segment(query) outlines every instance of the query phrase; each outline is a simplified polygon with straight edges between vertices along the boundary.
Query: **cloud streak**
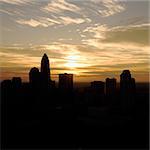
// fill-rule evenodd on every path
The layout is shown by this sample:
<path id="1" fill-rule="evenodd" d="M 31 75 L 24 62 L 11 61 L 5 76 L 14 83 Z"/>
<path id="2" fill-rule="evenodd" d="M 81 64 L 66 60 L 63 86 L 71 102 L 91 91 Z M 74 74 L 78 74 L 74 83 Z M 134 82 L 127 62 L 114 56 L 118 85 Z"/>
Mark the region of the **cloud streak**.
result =
<path id="1" fill-rule="evenodd" d="M 16 22 L 22 25 L 27 25 L 33 27 L 47 27 L 57 25 L 66 25 L 64 26 L 68 25 L 77 24 L 81 24 L 86 22 L 90 22 L 90 20 L 89 19 L 75 18 L 60 16 L 60 17 L 56 19 L 55 17 L 55 19 L 42 17 L 37 20 L 35 19 L 26 20 L 20 19 L 22 20 L 17 20 Z"/>
<path id="2" fill-rule="evenodd" d="M 43 10 L 48 12 L 59 13 L 64 11 L 77 12 L 81 10 L 80 7 L 77 6 L 73 4 L 72 5 L 69 1 L 69 3 L 64 0 L 53 0 L 49 3 L 48 4 L 48 5 L 43 8 Z"/>
<path id="3" fill-rule="evenodd" d="M 124 11 L 125 10 L 125 6 L 124 8 L 121 4 L 120 5 L 118 1 L 114 0 L 108 0 L 106 1 L 104 0 L 102 1 L 105 8 L 104 10 L 99 10 L 99 12 L 102 16 L 103 17 L 108 17 L 113 15 Z"/>
<path id="4" fill-rule="evenodd" d="M 39 27 L 37 26 L 46 27 L 51 26 L 55 24 L 58 24 L 59 22 L 58 23 L 54 20 L 48 18 L 44 20 L 43 19 L 39 21 L 39 20 L 32 19 L 28 20 L 23 20 L 23 19 L 15 21 L 18 23 L 22 25 L 27 25 L 33 27 Z"/>
<path id="5" fill-rule="evenodd" d="M 99 7 L 97 10 L 97 14 L 98 13 L 103 17 L 107 17 L 112 16 L 114 15 L 122 12 L 125 11 L 125 7 L 120 1 L 116 0 L 91 0 L 91 2 L 95 4 L 96 7 L 100 6 Z"/>
<path id="6" fill-rule="evenodd" d="M 84 32 L 82 33 L 88 33 L 86 32 L 91 33 L 93 34 L 93 38 L 100 39 L 105 39 L 106 37 L 106 35 L 105 35 L 108 30 L 108 27 L 104 24 L 105 25 L 101 25 L 95 24 L 94 27 L 88 27 L 82 31 Z"/>
<path id="7" fill-rule="evenodd" d="M 82 36 L 83 35 L 84 35 L 82 40 L 83 44 L 88 44 L 86 45 L 94 46 L 98 48 L 105 44 L 106 45 L 117 45 L 117 44 L 114 43 L 118 43 L 118 45 L 118 46 L 122 47 L 121 44 L 122 43 L 135 43 L 135 45 L 144 45 L 148 46 L 149 45 L 148 36 L 149 38 L 148 31 L 149 33 L 150 24 L 148 23 L 144 23 L 146 24 L 142 24 L 123 26 L 119 26 L 109 27 L 105 24 L 97 24 L 88 27 L 81 32 L 78 33 Z M 128 45 L 127 46 L 128 48 Z"/>
<path id="8" fill-rule="evenodd" d="M 0 2 L 7 3 L 7 4 L 20 5 L 25 4 L 31 1 L 29 0 L 0 0 Z"/>

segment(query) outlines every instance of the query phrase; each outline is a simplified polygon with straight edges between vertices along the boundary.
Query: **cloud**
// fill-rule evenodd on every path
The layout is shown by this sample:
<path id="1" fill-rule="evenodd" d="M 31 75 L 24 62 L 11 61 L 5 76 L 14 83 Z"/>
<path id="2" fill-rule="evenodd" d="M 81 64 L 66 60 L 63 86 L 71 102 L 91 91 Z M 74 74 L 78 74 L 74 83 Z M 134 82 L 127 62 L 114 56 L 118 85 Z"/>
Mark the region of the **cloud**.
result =
<path id="1" fill-rule="evenodd" d="M 107 34 L 108 35 L 106 39 L 103 40 L 103 42 L 107 42 L 112 43 L 114 42 L 119 43 L 125 42 L 134 43 L 137 45 L 138 44 L 145 46 L 145 45 L 148 46 L 149 44 L 149 34 L 150 24 L 146 23 L 148 24 L 127 25 L 129 26 L 118 26 L 110 28 Z"/>
<path id="2" fill-rule="evenodd" d="M 110 29 L 112 31 L 125 31 L 136 28 L 140 29 L 145 28 L 149 29 L 150 27 L 150 23 L 144 23 L 142 24 L 131 24 L 127 26 L 117 26 Z"/>
<path id="3" fill-rule="evenodd" d="M 28 2 L 30 2 L 30 0 L 0 0 L 0 2 L 6 3 L 9 4 L 19 5 L 26 4 Z"/>
<path id="4" fill-rule="evenodd" d="M 110 67 L 109 70 L 119 66 L 115 66 L 115 65 L 120 64 L 120 67 L 122 64 L 125 68 L 125 64 L 129 67 L 134 66 L 129 64 L 135 64 L 134 67 L 134 68 L 138 68 L 139 67 L 142 71 L 142 67 L 144 70 L 144 66 L 139 65 L 137 65 L 142 63 L 147 64 L 148 62 L 148 55 L 149 47 L 145 46 L 146 47 L 142 47 L 138 45 L 135 45 L 131 43 L 124 43 L 120 44 L 114 43 L 99 43 L 99 46 L 94 49 L 90 48 L 92 47 L 88 47 L 85 45 L 76 45 L 57 43 L 54 44 L 50 44 L 46 46 L 45 46 L 47 50 L 52 51 L 57 53 L 62 54 L 62 58 L 64 59 L 64 63 L 66 63 L 68 61 L 72 62 L 71 61 L 75 62 L 74 61 L 76 62 L 77 69 L 80 65 L 81 69 L 85 69 L 81 67 L 87 67 L 87 68 L 91 66 L 91 64 L 96 66 L 97 64 L 101 65 L 105 64 L 105 66 L 109 66 L 107 67 L 101 67 L 102 70 L 105 71 Z M 71 57 L 73 60 L 69 61 Z M 80 72 L 80 70 L 77 70 L 77 72 Z"/>
<path id="5" fill-rule="evenodd" d="M 47 3 L 49 4 L 42 9 L 45 11 L 56 13 L 59 13 L 65 11 L 76 12 L 80 11 L 80 8 L 77 6 L 71 3 L 64 0 L 53 0 L 49 3 Z"/>
<path id="6" fill-rule="evenodd" d="M 34 3 L 34 5 L 31 5 L 30 8 L 29 12 L 25 12 L 25 7 L 21 6 L 11 6 L 7 5 L 4 7 L 0 9 L 0 12 L 10 15 L 14 15 L 14 21 L 22 25 L 27 25 L 33 27 L 47 27 L 55 25 L 66 25 L 75 24 L 90 23 L 92 20 L 89 18 L 84 16 L 84 14 L 78 14 L 81 10 L 81 8 L 76 5 L 71 3 L 64 0 L 51 0 L 50 2 L 47 0 L 43 4 L 39 3 L 41 1 L 37 1 L 35 4 L 35 1 L 31 0 L 32 1 L 28 0 L 11 0 L 13 1 L 7 0 L 0 0 L 3 2 L 8 4 L 12 4 L 21 5 L 21 4 Z M 79 15 L 71 15 L 64 11 L 68 11 Z M 45 7 L 45 3 L 49 3 L 46 5 Z M 36 10 L 39 9 L 39 11 Z M 36 15 L 33 14 L 36 13 Z M 32 10 L 33 7 L 33 12 Z"/>
<path id="7" fill-rule="evenodd" d="M 50 18 L 43 17 L 42 21 L 43 20 L 47 21 L 45 22 L 50 22 L 54 24 L 61 24 L 61 22 L 59 20 Z"/>
<path id="8" fill-rule="evenodd" d="M 51 19 L 53 18 L 40 17 L 39 19 L 35 19 L 23 20 L 25 19 L 16 20 L 16 22 L 23 25 L 27 25 L 33 27 L 39 27 L 39 26 L 43 27 L 47 27 L 55 25 L 65 25 L 76 24 L 80 24 L 85 22 L 89 22 L 90 21 L 89 19 L 75 18 L 68 17 L 62 16 L 61 16 L 58 18 Z"/>
<path id="9" fill-rule="evenodd" d="M 65 17 L 61 16 L 63 17 L 58 17 L 63 21 L 61 21 L 64 25 L 73 24 L 80 24 L 85 22 L 85 20 L 81 18 L 77 18 Z"/>
<path id="10" fill-rule="evenodd" d="M 100 39 L 105 39 L 106 37 L 106 35 L 105 35 L 108 30 L 108 28 L 105 24 L 103 25 L 95 24 L 94 27 L 88 27 L 82 31 L 84 32 L 82 33 L 86 33 L 86 32 L 94 34 L 93 35 L 93 37 L 97 39 L 97 38 Z"/>
<path id="11" fill-rule="evenodd" d="M 18 69 L 22 68 L 39 67 L 43 53 L 47 53 L 49 57 L 52 69 L 52 73 L 57 74 L 66 71 L 73 71 L 79 75 L 85 75 L 84 72 L 89 72 L 90 76 L 99 78 L 98 72 L 120 71 L 124 68 L 132 69 L 132 71 L 140 72 L 144 72 L 148 70 L 147 66 L 148 62 L 149 45 L 148 44 L 148 32 L 150 25 L 149 23 L 145 23 L 146 19 L 137 18 L 129 22 L 127 18 L 133 18 L 139 15 L 144 18 L 143 12 L 135 15 L 136 10 L 131 16 L 127 15 L 132 12 L 131 7 L 127 8 L 130 4 L 122 5 L 122 1 L 112 0 L 96 0 L 80 1 L 58 0 L 51 0 L 41 1 L 37 0 L 33 5 L 28 5 L 27 8 L 25 4 L 30 3 L 30 0 L 16 1 L 1 0 L 3 7 L 1 8 L 3 25 L 3 43 L 11 45 L 1 48 L 1 64 L 4 71 L 11 70 L 15 65 Z M 115 15 L 124 11 L 125 9 L 129 12 L 123 14 L 123 17 L 119 15 Z M 18 24 L 27 26 L 29 28 L 18 28 Z M 23 43 L 23 45 L 12 45 L 10 43 Z M 12 29 L 12 31 L 8 33 L 4 28 Z M 17 26 L 14 22 L 18 22 Z M 32 43 L 31 45 L 27 45 L 28 43 Z M 108 16 L 113 16 L 112 18 Z M 20 35 L 25 35 L 21 37 Z"/>
<path id="12" fill-rule="evenodd" d="M 47 24 L 39 22 L 39 21 L 33 19 L 27 20 L 20 19 L 22 20 L 17 20 L 16 22 L 23 25 L 28 25 L 32 27 L 43 26 L 43 27 L 47 27 Z"/>
<path id="13" fill-rule="evenodd" d="M 49 18 L 44 19 L 46 20 L 42 19 L 38 20 L 33 19 L 27 20 L 20 19 L 22 20 L 17 20 L 16 22 L 23 25 L 27 25 L 33 27 L 39 27 L 37 26 L 46 27 L 51 26 L 55 24 L 56 24 L 60 23 L 56 21 Z"/>
<path id="14" fill-rule="evenodd" d="M 98 39 L 90 38 L 92 39 L 84 39 L 82 40 L 83 44 L 95 47 L 96 48 L 101 49 L 108 48 L 106 49 L 110 48 L 114 48 L 125 49 L 132 49 L 136 50 L 137 48 L 137 50 L 142 49 L 140 50 L 146 49 L 146 51 L 148 50 L 149 46 L 145 45 L 146 46 L 143 46 L 137 43 L 138 44 L 136 44 L 132 42 L 125 42 L 127 41 L 121 42 L 116 43 L 118 42 L 109 42 L 111 43 L 107 42 L 104 42 Z"/>
<path id="15" fill-rule="evenodd" d="M 50 2 L 47 0 L 42 4 L 38 1 L 35 3 L 35 1 L 31 0 L 11 0 L 13 1 L 7 0 L 0 0 L 3 2 L 9 4 L 13 4 L 18 5 L 17 9 L 16 7 L 11 7 L 11 9 L 9 5 L 0 10 L 3 13 L 10 15 L 15 15 L 15 22 L 16 22 L 23 25 L 27 25 L 33 27 L 46 27 L 58 25 L 62 25 L 61 27 L 63 26 L 72 24 L 73 25 L 85 23 L 90 23 L 94 20 L 90 16 L 91 11 L 88 12 L 88 10 L 82 1 L 81 5 L 83 6 L 78 5 L 80 4 L 79 2 L 73 3 L 69 1 L 63 0 L 51 0 Z M 113 10 L 115 12 L 119 12 L 117 8 L 116 9 L 113 7 L 121 7 L 118 3 L 117 1 L 109 0 L 108 2 L 102 1 L 101 3 L 97 3 L 96 6 L 99 6 L 102 11 L 104 10 L 105 12 L 108 8 L 111 9 L 107 12 L 109 12 Z M 23 7 L 19 5 L 28 4 L 29 3 L 34 3 L 34 5 L 29 6 L 32 7 L 29 11 L 29 13 L 24 11 L 26 9 Z M 94 7 L 94 11 L 99 11 L 98 7 L 96 7 L 95 9 Z M 88 1 L 88 6 L 90 3 L 90 1 Z M 34 11 L 32 11 L 32 8 L 33 8 Z M 34 14 L 36 11 L 36 15 Z M 39 10 L 39 11 L 36 10 L 40 9 Z"/>
<path id="16" fill-rule="evenodd" d="M 96 4 L 96 5 L 100 5 L 100 7 L 99 11 L 98 9 L 99 14 L 103 17 L 108 17 L 124 11 L 125 9 L 125 7 L 117 0 L 92 0 L 90 1 Z M 103 4 L 101 5 L 99 4 Z"/>
<path id="17" fill-rule="evenodd" d="M 115 68 L 115 65 L 118 64 L 122 65 L 122 70 L 124 66 L 125 68 L 125 65 L 130 68 L 132 66 L 129 64 L 135 64 L 135 65 L 134 68 L 135 69 L 139 68 L 139 70 L 145 70 L 145 68 L 139 65 L 138 64 L 144 63 L 148 64 L 149 56 L 149 51 L 150 47 L 145 45 L 145 46 L 140 45 L 133 43 L 128 43 L 130 42 L 124 43 L 108 43 L 102 42 L 97 39 L 88 39 L 84 41 L 83 44 L 86 44 L 80 48 L 77 49 L 81 52 L 80 56 L 84 55 L 85 58 L 87 58 L 87 62 L 86 64 L 90 66 L 90 64 L 96 65 L 97 64 L 102 65 L 103 67 L 101 69 L 104 71 L 109 70 Z M 137 66 L 136 64 L 134 63 L 137 63 Z M 104 66 L 103 65 L 104 64 L 106 65 Z M 104 67 L 106 66 L 107 66 L 109 67 Z M 85 60 L 84 62 L 86 62 Z M 92 57 L 89 57 L 90 56 Z"/>
<path id="18" fill-rule="evenodd" d="M 116 75 L 124 69 L 129 69 L 134 72 L 141 78 L 141 72 L 146 72 L 148 69 L 148 54 L 149 47 L 141 47 L 137 45 L 132 45 L 128 43 L 121 44 L 113 43 L 114 44 L 106 43 L 100 43 L 99 47 L 93 49 L 85 45 L 79 45 L 67 44 L 59 42 L 53 42 L 55 43 L 50 43 L 46 45 L 32 45 L 23 49 L 19 49 L 23 46 L 16 44 L 12 47 L 5 48 L 1 48 L 1 52 L 0 54 L 2 59 L 1 60 L 2 63 L 0 63 L 3 68 L 4 72 L 11 72 L 16 71 L 15 74 L 17 74 L 17 71 L 20 72 L 20 67 L 26 68 L 26 74 L 28 74 L 29 68 L 34 67 L 40 67 L 40 63 L 42 55 L 46 52 L 49 56 L 50 62 L 52 68 L 52 74 L 56 74 L 64 72 L 73 73 L 79 76 L 79 78 L 77 76 L 77 80 L 80 80 L 80 77 L 87 76 L 85 81 L 89 80 L 93 80 L 102 78 L 105 79 L 107 75 L 111 76 Z M 13 69 L 11 70 L 14 66 L 18 68 L 18 70 Z M 4 73 L 7 77 L 8 75 Z"/>
<path id="19" fill-rule="evenodd" d="M 99 47 L 104 44 L 107 45 L 117 45 L 113 43 L 115 43 L 119 44 L 124 43 L 132 43 L 132 46 L 134 42 L 136 44 L 134 45 L 139 45 L 148 46 L 149 44 L 149 33 L 150 25 L 149 23 L 146 23 L 142 24 L 136 24 L 124 26 L 119 26 L 109 27 L 105 24 L 96 24 L 92 26 L 87 27 L 82 31 L 79 32 L 80 36 L 81 34 L 83 44 L 87 44 L 91 46 Z M 128 45 L 127 46 L 128 48 Z"/>
<path id="20" fill-rule="evenodd" d="M 0 12 L 3 13 L 10 15 L 10 16 L 14 14 L 13 13 L 7 10 L 1 9 L 0 8 Z"/>
<path id="21" fill-rule="evenodd" d="M 57 42 L 56 42 L 45 45 L 29 45 L 25 47 L 22 45 L 17 44 L 10 46 L 8 46 L 0 47 L 1 51 L 0 54 L 2 58 L 4 58 L 6 66 L 8 62 L 10 60 L 12 61 L 10 62 L 21 64 L 21 62 L 27 60 L 33 59 L 34 61 L 34 57 L 38 58 L 42 57 L 43 53 L 46 53 L 51 56 L 50 57 L 51 61 L 54 62 L 58 63 L 60 65 L 65 62 L 65 61 L 69 59 L 66 57 L 73 55 L 79 55 L 79 53 L 76 45 L 69 44 L 65 44 Z M 22 63 L 24 64 L 29 63 L 30 65 L 30 61 L 28 62 L 29 61 Z M 23 59 L 21 61 L 16 61 L 19 60 L 15 58 Z M 5 59 L 7 56 L 8 60 L 8 61 Z M 25 57 L 25 59 L 22 58 Z M 31 57 L 30 59 L 28 58 Z"/>
<path id="22" fill-rule="evenodd" d="M 6 63 L 0 63 L 1 66 L 2 64 L 4 68 L 5 64 L 7 67 L 8 63 L 7 65 L 8 62 L 12 67 L 12 65 L 23 66 L 29 67 L 30 66 L 35 65 L 38 61 L 39 63 L 39 59 L 41 58 L 37 57 L 31 57 L 25 54 L 19 54 L 11 52 L 8 53 L 4 52 L 0 52 L 0 55 L 3 60 L 0 61 L 4 62 Z M 26 60 L 28 61 L 25 61 Z"/>

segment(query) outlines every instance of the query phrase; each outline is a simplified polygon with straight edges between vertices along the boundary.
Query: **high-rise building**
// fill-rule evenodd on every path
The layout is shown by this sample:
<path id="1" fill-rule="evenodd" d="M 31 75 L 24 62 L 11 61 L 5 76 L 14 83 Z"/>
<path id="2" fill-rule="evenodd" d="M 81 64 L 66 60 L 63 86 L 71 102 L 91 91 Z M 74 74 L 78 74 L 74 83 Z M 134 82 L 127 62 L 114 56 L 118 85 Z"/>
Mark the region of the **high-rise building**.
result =
<path id="1" fill-rule="evenodd" d="M 131 108 L 132 105 L 133 107 L 134 101 L 135 87 L 136 87 L 135 84 L 135 79 L 131 77 L 131 74 L 129 70 L 125 70 L 121 73 L 120 78 L 120 89 L 121 99 L 121 103 L 123 108 L 127 109 Z"/>
<path id="2" fill-rule="evenodd" d="M 40 73 L 38 68 L 35 67 L 31 68 L 31 69 L 29 73 L 29 80 L 30 84 L 34 86 L 38 86 L 40 83 Z"/>
<path id="3" fill-rule="evenodd" d="M 48 86 L 50 83 L 50 79 L 51 81 L 50 76 L 50 69 L 48 56 L 45 54 L 44 54 L 41 61 L 41 77 L 42 83 L 44 86 Z"/>
<path id="4" fill-rule="evenodd" d="M 116 79 L 115 78 L 111 78 L 110 80 L 110 78 L 106 78 L 106 95 L 112 95 L 116 93 Z"/>
<path id="5" fill-rule="evenodd" d="M 91 89 L 94 91 L 99 93 L 100 94 L 104 94 L 104 82 L 100 81 L 94 81 L 92 82 L 91 83 Z"/>
<path id="6" fill-rule="evenodd" d="M 131 78 L 131 74 L 129 70 L 123 70 L 123 71 L 120 76 L 120 80 L 122 81 L 126 81 L 124 80 L 129 81 Z"/>
<path id="7" fill-rule="evenodd" d="M 69 74 L 65 73 L 63 74 L 59 74 L 59 88 L 62 89 L 71 89 L 69 90 L 73 89 L 73 74 Z"/>
<path id="8" fill-rule="evenodd" d="M 121 73 L 120 78 L 120 89 L 122 93 L 132 92 L 130 91 L 134 90 L 132 89 L 135 88 L 135 79 L 131 77 L 131 74 L 129 70 L 125 70 Z"/>

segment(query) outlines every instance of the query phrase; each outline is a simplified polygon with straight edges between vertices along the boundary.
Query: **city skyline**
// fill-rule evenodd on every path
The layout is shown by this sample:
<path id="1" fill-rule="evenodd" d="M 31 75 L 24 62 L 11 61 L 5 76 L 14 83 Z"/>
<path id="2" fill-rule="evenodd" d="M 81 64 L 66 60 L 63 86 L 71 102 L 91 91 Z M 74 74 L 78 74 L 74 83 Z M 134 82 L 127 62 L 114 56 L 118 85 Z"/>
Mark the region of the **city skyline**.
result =
<path id="1" fill-rule="evenodd" d="M 44 89 L 46 88 L 54 89 L 57 87 L 62 90 L 73 90 L 74 86 L 74 79 L 73 74 L 64 73 L 58 74 L 59 78 L 59 80 L 57 81 L 51 79 L 51 74 L 50 70 L 51 70 L 50 66 L 50 62 L 48 57 L 46 53 L 44 53 L 41 59 L 41 65 L 40 63 L 41 68 L 39 70 L 38 68 L 33 66 L 30 70 L 28 75 L 28 79 L 29 79 L 28 83 L 26 81 L 26 84 L 29 84 L 33 87 L 36 88 L 40 88 L 40 87 Z M 123 70 L 120 76 L 119 82 L 117 80 L 115 77 L 111 78 L 108 78 L 108 77 L 104 80 L 103 81 L 99 80 L 95 80 L 87 82 L 87 83 L 91 84 L 91 88 L 95 90 L 101 91 L 103 93 L 105 88 L 106 92 L 106 93 L 110 94 L 115 93 L 115 92 L 117 88 L 117 81 L 120 85 L 119 88 L 123 89 L 124 87 L 125 91 L 129 88 L 130 89 L 135 89 L 136 86 L 134 86 L 135 84 L 135 78 L 131 78 L 131 74 L 130 70 Z M 16 77 L 12 77 L 12 79 L 7 80 L 3 80 L 2 83 L 9 82 L 14 84 L 18 84 L 19 82 L 20 86 L 22 82 L 22 78 L 17 76 Z M 80 86 L 81 85 L 76 86 L 79 88 Z M 56 83 L 58 84 L 56 87 Z"/>
<path id="2" fill-rule="evenodd" d="M 15 76 L 20 76 L 24 81 L 28 81 L 28 74 L 31 67 L 36 67 L 40 69 L 40 65 L 41 58 L 44 53 L 47 53 L 50 61 L 51 75 L 52 80 L 58 81 L 58 74 L 63 73 L 69 73 L 74 74 L 74 82 L 88 82 L 96 80 L 100 81 L 105 81 L 106 77 L 111 78 L 115 77 L 119 82 L 119 76 L 122 70 L 130 70 L 137 82 L 149 82 L 149 45 L 148 32 L 150 24 L 148 18 L 148 1 L 122 1 L 110 0 L 106 1 L 102 0 L 89 0 L 85 1 L 65 0 L 46 0 L 44 1 L 36 0 L 31 1 L 27 0 L 22 1 L 18 0 L 0 0 L 1 6 L 0 12 L 1 16 L 1 36 L 0 45 L 1 49 L 0 54 L 1 58 L 0 65 L 0 80 L 9 79 Z"/>
<path id="3" fill-rule="evenodd" d="M 34 66 L 30 69 L 29 76 L 30 82 L 24 83 L 20 77 L 14 77 L 10 80 L 5 80 L 1 82 L 1 96 L 2 116 L 1 114 L 2 122 L 2 148 L 6 149 L 8 148 L 17 148 L 22 149 L 26 148 L 31 149 L 42 149 L 46 148 L 50 149 L 61 148 L 80 149 L 84 148 L 113 149 L 133 149 L 131 148 L 138 149 L 140 148 L 147 149 L 149 145 L 148 134 L 148 115 L 149 89 L 146 83 L 144 84 L 137 84 L 130 71 L 131 70 L 123 70 L 120 76 L 120 85 L 118 86 L 115 78 L 106 78 L 105 82 L 101 81 L 93 81 L 87 86 L 81 88 L 74 87 L 73 74 L 59 74 L 59 82 L 58 86 L 55 86 L 55 81 L 51 80 L 50 75 L 49 57 L 44 53 L 41 59 L 41 66 L 40 70 Z"/>
<path id="4" fill-rule="evenodd" d="M 34 67 L 31 68 L 29 72 L 29 82 L 27 83 L 22 82 L 22 78 L 20 77 L 14 77 L 10 80 L 3 80 L 1 84 L 3 86 L 7 88 L 8 87 L 13 87 L 20 88 L 24 86 L 22 85 L 26 85 L 28 88 L 30 87 L 34 89 L 34 90 L 38 90 L 39 89 L 44 91 L 45 90 L 54 90 L 59 89 L 60 91 L 69 93 L 73 91 L 74 89 L 74 85 L 73 74 L 64 73 L 59 74 L 59 79 L 58 86 L 56 86 L 56 82 L 53 80 L 51 80 L 51 75 L 50 70 L 51 70 L 50 66 L 49 59 L 46 53 L 44 53 L 41 59 L 41 62 L 40 67 L 41 65 L 40 71 L 38 68 Z M 105 82 L 101 81 L 94 81 L 90 82 L 90 86 L 84 87 L 86 90 L 86 88 L 91 90 L 90 91 L 96 92 L 98 94 L 102 95 L 106 94 L 108 96 L 112 96 L 116 94 L 117 92 L 117 82 L 116 78 L 107 78 L 106 77 Z M 131 73 L 130 70 L 123 70 L 121 74 L 120 75 L 120 84 L 118 88 L 120 89 L 119 92 L 124 95 L 125 99 L 126 97 L 126 95 L 134 94 L 136 90 L 136 85 L 135 78 L 133 78 Z"/>

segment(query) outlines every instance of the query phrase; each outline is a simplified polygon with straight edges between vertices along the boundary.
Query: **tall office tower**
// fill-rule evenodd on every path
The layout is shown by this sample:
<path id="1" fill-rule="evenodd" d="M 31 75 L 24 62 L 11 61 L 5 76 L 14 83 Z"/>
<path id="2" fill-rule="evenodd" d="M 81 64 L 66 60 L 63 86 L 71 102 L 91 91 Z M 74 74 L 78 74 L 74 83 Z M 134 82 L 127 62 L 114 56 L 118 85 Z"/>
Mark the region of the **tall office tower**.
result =
<path id="1" fill-rule="evenodd" d="M 122 93 L 126 92 L 125 93 L 129 92 L 133 92 L 131 91 L 134 90 L 135 86 L 135 79 L 131 77 L 130 71 L 129 70 L 125 70 L 121 73 L 120 78 L 120 87 L 121 93 Z"/>
<path id="2" fill-rule="evenodd" d="M 100 81 L 94 81 L 92 82 L 91 83 L 91 89 L 94 91 L 99 93 L 100 94 L 104 94 L 104 82 Z"/>
<path id="3" fill-rule="evenodd" d="M 125 80 L 123 81 L 127 80 L 126 81 L 131 79 L 131 74 L 129 70 L 123 70 L 123 71 L 120 76 L 120 80 L 122 81 Z"/>
<path id="4" fill-rule="evenodd" d="M 65 73 L 63 74 L 59 74 L 59 88 L 62 89 L 66 90 L 67 88 L 68 90 L 71 89 L 69 90 L 73 89 L 73 74 L 69 74 Z"/>
<path id="5" fill-rule="evenodd" d="M 41 61 L 41 77 L 42 85 L 47 87 L 48 85 L 49 87 L 50 81 L 50 69 L 48 56 L 45 54 L 44 54 Z"/>
<path id="6" fill-rule="evenodd" d="M 32 68 L 31 69 L 29 73 L 29 81 L 31 85 L 36 86 L 40 85 L 40 73 L 38 68 L 34 67 Z"/>
<path id="7" fill-rule="evenodd" d="M 130 71 L 129 70 L 125 70 L 121 73 L 120 78 L 120 90 L 122 105 L 123 107 L 128 108 L 134 104 L 134 100 L 135 88 L 136 88 L 135 83 L 135 79 L 131 77 Z"/>
<path id="8" fill-rule="evenodd" d="M 115 78 L 111 78 L 110 80 L 110 78 L 106 78 L 106 95 L 114 95 L 116 92 L 116 79 Z"/>

